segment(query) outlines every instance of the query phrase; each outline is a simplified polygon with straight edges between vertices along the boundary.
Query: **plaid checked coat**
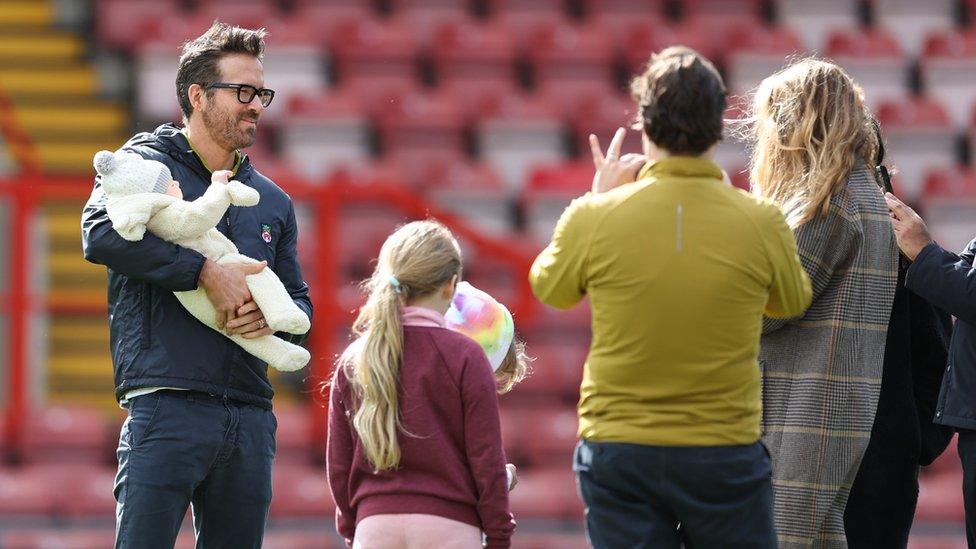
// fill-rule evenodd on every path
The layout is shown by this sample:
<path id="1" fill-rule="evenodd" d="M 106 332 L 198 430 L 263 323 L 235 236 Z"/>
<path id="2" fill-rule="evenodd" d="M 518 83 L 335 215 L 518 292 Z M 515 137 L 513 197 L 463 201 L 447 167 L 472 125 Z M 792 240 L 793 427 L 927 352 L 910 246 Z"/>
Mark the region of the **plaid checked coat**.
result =
<path id="1" fill-rule="evenodd" d="M 772 457 L 775 518 L 779 547 L 847 547 L 843 519 L 846 502 L 872 430 L 880 389 L 886 337 L 898 277 L 898 250 L 882 193 L 871 170 L 860 161 L 849 175 L 845 186 L 830 199 L 829 212 L 801 225 L 795 232 L 801 261 L 812 282 L 813 304 L 802 317 L 786 320 L 765 319 L 759 359 L 763 374 L 763 439 Z"/>

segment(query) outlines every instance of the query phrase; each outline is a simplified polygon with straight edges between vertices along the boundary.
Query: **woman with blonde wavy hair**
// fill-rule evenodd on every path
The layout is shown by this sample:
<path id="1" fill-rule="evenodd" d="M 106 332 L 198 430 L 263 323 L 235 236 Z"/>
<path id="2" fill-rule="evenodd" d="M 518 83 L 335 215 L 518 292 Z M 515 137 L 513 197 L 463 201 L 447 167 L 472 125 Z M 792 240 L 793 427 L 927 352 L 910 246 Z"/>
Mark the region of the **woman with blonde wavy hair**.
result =
<path id="1" fill-rule="evenodd" d="M 447 328 L 444 316 L 452 302 L 463 264 L 458 243 L 446 227 L 430 220 L 408 223 L 390 235 L 382 246 L 374 273 L 363 285 L 369 295 L 353 327 L 355 339 L 340 357 L 331 386 L 327 451 L 328 478 L 336 506 L 336 528 L 351 547 L 482 547 L 483 533 L 489 547 L 508 547 L 515 523 L 508 509 L 506 469 L 501 439 L 495 378 L 483 348 L 471 338 Z"/>
<path id="2" fill-rule="evenodd" d="M 763 438 L 773 460 L 774 510 L 779 547 L 848 547 L 843 512 L 872 431 L 880 391 L 888 325 L 898 278 L 898 251 L 874 164 L 879 141 L 861 89 L 838 65 L 822 60 L 802 59 L 761 82 L 753 103 L 754 143 L 751 162 L 753 192 L 780 205 L 795 235 L 801 261 L 812 282 L 813 303 L 804 315 L 790 320 L 765 319 L 759 359 L 763 372 Z"/>

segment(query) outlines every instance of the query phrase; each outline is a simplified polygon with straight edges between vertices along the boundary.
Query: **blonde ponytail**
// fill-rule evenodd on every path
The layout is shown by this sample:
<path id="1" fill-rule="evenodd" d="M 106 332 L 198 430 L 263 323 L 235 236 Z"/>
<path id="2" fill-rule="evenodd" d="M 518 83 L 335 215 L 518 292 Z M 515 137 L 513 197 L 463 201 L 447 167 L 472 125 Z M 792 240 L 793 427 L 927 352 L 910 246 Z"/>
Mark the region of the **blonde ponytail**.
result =
<path id="1" fill-rule="evenodd" d="M 401 431 L 409 435 L 402 423 L 398 405 L 399 380 L 403 354 L 402 306 L 412 298 L 428 296 L 461 272 L 460 248 L 448 229 L 437 222 L 428 220 L 406 224 L 388 237 L 381 250 L 377 266 L 371 278 L 362 285 L 369 295 L 353 326 L 354 341 L 340 357 L 339 363 L 353 390 L 355 411 L 352 423 L 368 459 L 377 471 L 395 469 L 399 464 L 401 455 L 397 436 Z"/>

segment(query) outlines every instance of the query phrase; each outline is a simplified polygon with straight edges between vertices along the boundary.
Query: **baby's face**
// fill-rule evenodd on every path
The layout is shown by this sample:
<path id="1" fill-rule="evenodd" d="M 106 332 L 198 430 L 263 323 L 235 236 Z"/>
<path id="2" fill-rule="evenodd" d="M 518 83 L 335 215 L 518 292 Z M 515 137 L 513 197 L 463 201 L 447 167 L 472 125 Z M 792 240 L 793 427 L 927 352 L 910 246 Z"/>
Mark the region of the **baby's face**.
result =
<path id="1" fill-rule="evenodd" d="M 172 180 L 167 188 L 166 194 L 177 198 L 181 200 L 183 199 L 183 194 L 178 181 Z"/>

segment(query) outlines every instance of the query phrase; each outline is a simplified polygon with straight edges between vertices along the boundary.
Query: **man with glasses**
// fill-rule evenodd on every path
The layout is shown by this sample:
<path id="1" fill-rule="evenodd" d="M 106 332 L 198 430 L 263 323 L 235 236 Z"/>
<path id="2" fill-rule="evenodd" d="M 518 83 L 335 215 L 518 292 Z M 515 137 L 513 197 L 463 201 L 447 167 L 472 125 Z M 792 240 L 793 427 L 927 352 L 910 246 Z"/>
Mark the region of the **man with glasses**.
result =
<path id="1" fill-rule="evenodd" d="M 275 451 L 276 422 L 271 410 L 272 389 L 265 364 L 239 349 L 232 341 L 193 318 L 171 293 L 203 287 L 217 310 L 217 324 L 228 333 L 250 338 L 272 334 L 248 291 L 244 276 L 260 271 L 265 265 L 220 265 L 195 252 L 147 234 L 140 242 L 125 241 L 115 232 L 105 210 L 105 196 L 98 178 L 82 216 L 83 244 L 86 260 L 107 266 L 110 334 L 117 399 L 129 414 L 121 432 L 118 453 L 119 465 L 114 490 L 118 502 L 116 548 L 172 548 L 187 508 L 191 503 L 198 547 L 260 547 L 271 496 L 271 469 Z M 122 148 L 165 164 L 189 201 L 203 195 L 215 170 L 231 169 L 236 179 L 260 192 L 260 204 L 249 208 L 230 207 L 218 227 L 246 255 L 263 261 L 277 274 L 298 306 L 311 317 L 312 307 L 296 256 L 297 230 L 293 202 L 277 185 L 255 170 L 241 150 L 254 143 L 258 121 L 275 94 L 264 86 L 262 59 L 265 33 L 216 23 L 207 32 L 184 46 L 175 81 L 184 127 L 166 123 L 153 132 L 137 134 Z M 300 344 L 302 336 L 276 335 Z"/>

